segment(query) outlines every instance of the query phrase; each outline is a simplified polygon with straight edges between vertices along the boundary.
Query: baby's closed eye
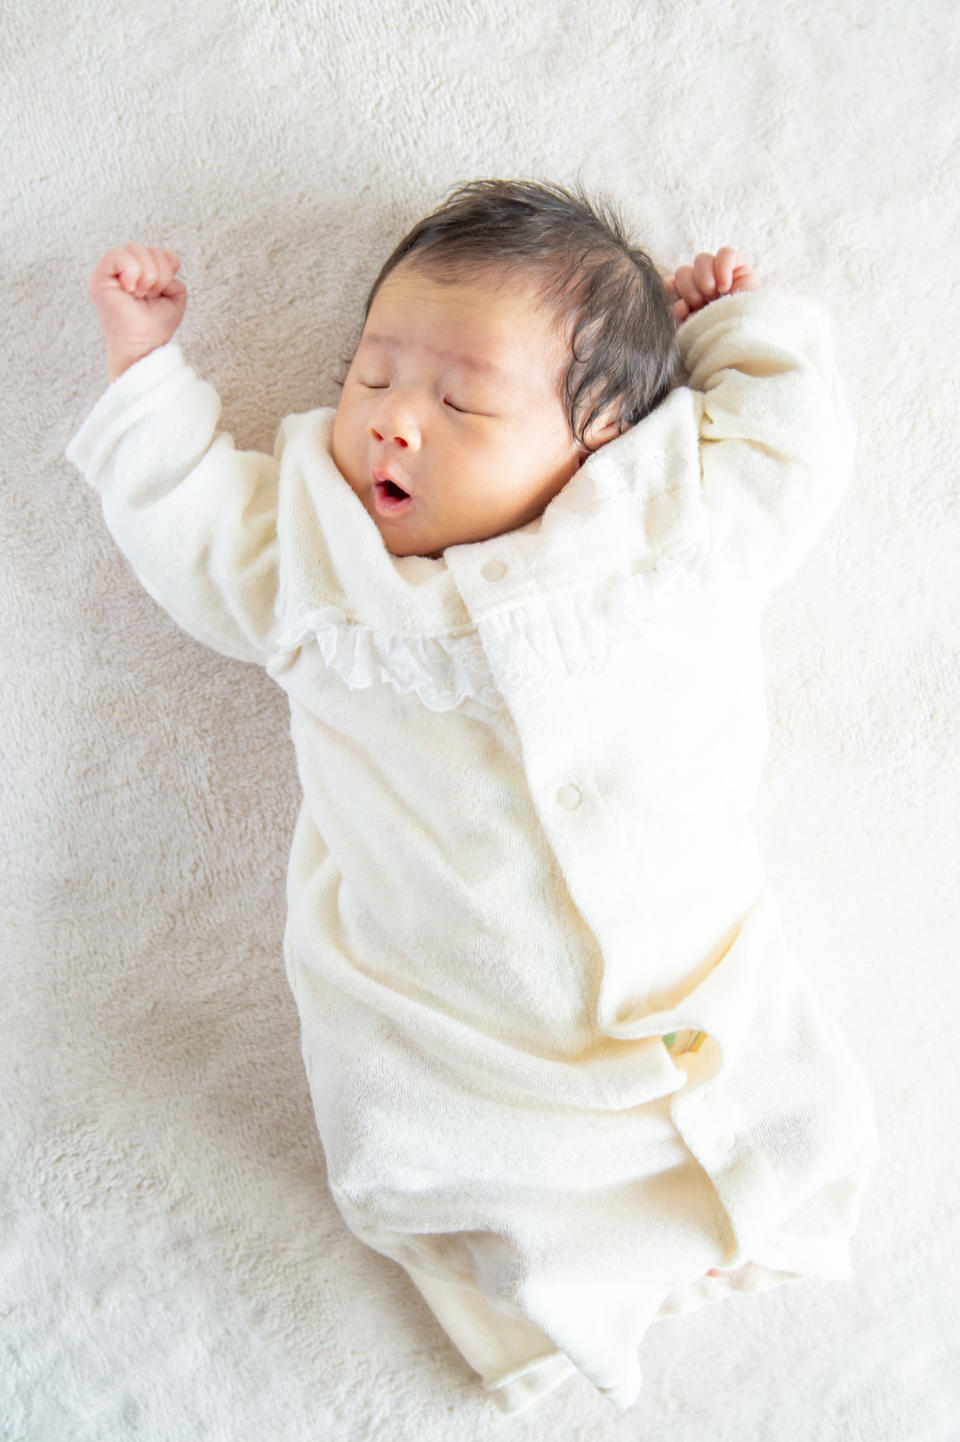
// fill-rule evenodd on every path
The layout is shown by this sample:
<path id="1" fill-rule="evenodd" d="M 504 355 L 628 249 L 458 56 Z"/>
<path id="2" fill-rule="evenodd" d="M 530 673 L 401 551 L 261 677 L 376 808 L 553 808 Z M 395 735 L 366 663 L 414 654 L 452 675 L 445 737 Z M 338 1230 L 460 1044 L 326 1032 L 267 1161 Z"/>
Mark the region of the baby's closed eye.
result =
<path id="1" fill-rule="evenodd" d="M 468 416 L 489 419 L 494 418 L 496 413 L 487 411 L 477 402 L 468 403 L 459 397 L 455 400 L 449 397 L 444 397 L 443 402 L 444 406 L 456 413 Z"/>
<path id="2" fill-rule="evenodd" d="M 464 397 L 442 396 L 442 404 L 448 409 L 460 415 L 491 418 L 492 413 L 485 411 L 477 404 L 471 403 Z M 391 381 L 372 378 L 366 379 L 358 377 L 358 384 L 364 389 L 372 391 L 386 390 L 390 388 Z"/>

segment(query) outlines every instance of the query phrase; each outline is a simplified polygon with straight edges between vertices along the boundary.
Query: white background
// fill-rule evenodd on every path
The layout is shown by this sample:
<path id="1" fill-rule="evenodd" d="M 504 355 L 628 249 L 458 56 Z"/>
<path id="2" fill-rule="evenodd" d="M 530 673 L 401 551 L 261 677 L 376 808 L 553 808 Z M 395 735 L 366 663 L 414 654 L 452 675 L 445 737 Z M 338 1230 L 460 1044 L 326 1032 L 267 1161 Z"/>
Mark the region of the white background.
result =
<path id="1" fill-rule="evenodd" d="M 958 1277 L 958 725 L 957 243 L 958 15 L 954 3 L 812 3 L 429 0 L 340 5 L 328 0 L 222 0 L 157 7 L 145 0 L 7 0 L 0 23 L 2 572 L 0 1139 L 0 1437 L 5 1442 L 181 1442 L 182 1438 L 418 1442 L 559 1438 L 949 1442 L 960 1403 Z M 583 181 L 607 190 L 664 270 L 729 241 L 754 260 L 765 284 L 819 296 L 835 314 L 840 361 L 860 427 L 858 478 L 831 531 L 766 613 L 772 738 L 758 825 L 795 950 L 848 1033 L 874 1084 L 885 1154 L 857 1237 L 855 1282 L 805 1284 L 658 1324 L 645 1342 L 645 1392 L 622 1414 L 579 1379 L 512 1421 L 495 1411 L 398 1268 L 360 1247 L 328 1197 L 281 957 L 284 867 L 298 795 L 284 698 L 259 671 L 212 655 L 181 634 L 140 589 L 105 533 L 97 501 L 62 456 L 105 381 L 86 277 L 104 247 L 133 237 L 180 250 L 191 295 L 181 343 L 224 398 L 226 423 L 241 445 L 268 448 L 282 414 L 336 401 L 336 376 L 357 335 L 361 298 L 395 239 L 455 182 L 487 175 Z"/>

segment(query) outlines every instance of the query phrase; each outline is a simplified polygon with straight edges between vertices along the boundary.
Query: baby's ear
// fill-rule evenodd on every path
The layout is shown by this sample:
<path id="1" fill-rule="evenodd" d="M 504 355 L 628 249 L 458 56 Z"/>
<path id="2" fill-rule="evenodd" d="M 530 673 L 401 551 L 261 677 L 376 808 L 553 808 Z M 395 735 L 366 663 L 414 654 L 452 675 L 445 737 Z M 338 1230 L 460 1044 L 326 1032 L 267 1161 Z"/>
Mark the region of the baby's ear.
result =
<path id="1" fill-rule="evenodd" d="M 590 451 L 595 451 L 617 437 L 621 432 L 621 426 L 619 416 L 619 410 L 615 403 L 611 403 L 588 425 L 584 434 L 584 440 Z"/>

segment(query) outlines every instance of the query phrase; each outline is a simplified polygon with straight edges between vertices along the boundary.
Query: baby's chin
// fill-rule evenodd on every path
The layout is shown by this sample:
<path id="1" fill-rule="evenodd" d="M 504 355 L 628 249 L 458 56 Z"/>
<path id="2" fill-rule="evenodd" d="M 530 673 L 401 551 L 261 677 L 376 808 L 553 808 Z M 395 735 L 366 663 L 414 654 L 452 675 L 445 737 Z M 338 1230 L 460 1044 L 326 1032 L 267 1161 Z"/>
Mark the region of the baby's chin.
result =
<path id="1" fill-rule="evenodd" d="M 405 536 L 399 524 L 392 524 L 379 515 L 370 503 L 365 501 L 364 506 L 377 528 L 388 554 L 398 559 L 417 556 L 440 560 L 448 544 L 455 544 L 434 536 L 417 535 L 416 530 Z"/>
<path id="2" fill-rule="evenodd" d="M 443 545 L 436 549 L 436 542 L 418 542 L 414 540 L 405 541 L 386 537 L 381 530 L 381 536 L 388 554 L 398 559 L 417 557 L 437 560 L 441 559 L 447 547 Z"/>

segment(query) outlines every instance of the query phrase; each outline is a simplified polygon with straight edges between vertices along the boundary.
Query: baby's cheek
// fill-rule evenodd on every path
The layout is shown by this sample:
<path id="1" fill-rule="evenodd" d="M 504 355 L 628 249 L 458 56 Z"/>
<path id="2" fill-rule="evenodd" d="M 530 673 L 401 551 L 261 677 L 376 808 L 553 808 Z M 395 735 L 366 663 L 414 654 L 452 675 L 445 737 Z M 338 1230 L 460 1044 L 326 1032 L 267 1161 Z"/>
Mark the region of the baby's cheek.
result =
<path id="1" fill-rule="evenodd" d="M 359 450 L 356 431 L 356 423 L 342 402 L 336 413 L 332 433 L 332 442 L 331 449 L 334 462 L 341 473 L 354 486 L 357 474 Z"/>

